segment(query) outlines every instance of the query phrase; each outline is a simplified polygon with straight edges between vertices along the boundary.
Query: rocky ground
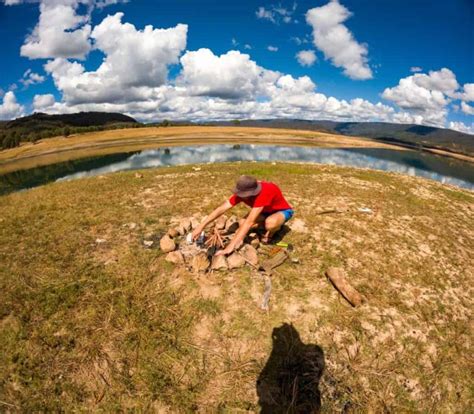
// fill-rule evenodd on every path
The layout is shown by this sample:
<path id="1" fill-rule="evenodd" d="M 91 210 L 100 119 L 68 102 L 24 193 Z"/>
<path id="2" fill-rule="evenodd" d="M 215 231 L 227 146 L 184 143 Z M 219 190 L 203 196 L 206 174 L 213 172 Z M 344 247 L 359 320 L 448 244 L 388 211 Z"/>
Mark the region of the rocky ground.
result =
<path id="1" fill-rule="evenodd" d="M 473 233 L 474 193 L 430 181 L 388 173 L 329 166 L 290 164 L 234 163 L 119 173 L 71 182 L 57 183 L 0 198 L 0 405 L 10 411 L 150 409 L 159 412 L 258 412 L 262 407 L 275 413 L 275 406 L 317 408 L 320 395 L 322 412 L 470 412 L 473 407 L 472 387 Z M 250 174 L 277 182 L 297 212 L 282 240 L 295 246 L 288 259 L 271 273 L 272 290 L 267 312 L 260 307 L 266 284 L 260 273 L 251 266 L 200 271 L 172 261 L 160 247 L 160 240 L 184 218 L 204 216 L 227 197 L 238 174 Z M 347 279 L 366 300 L 354 309 L 324 276 L 329 266 L 343 269 Z M 242 216 L 246 208 L 238 207 L 233 213 Z"/>

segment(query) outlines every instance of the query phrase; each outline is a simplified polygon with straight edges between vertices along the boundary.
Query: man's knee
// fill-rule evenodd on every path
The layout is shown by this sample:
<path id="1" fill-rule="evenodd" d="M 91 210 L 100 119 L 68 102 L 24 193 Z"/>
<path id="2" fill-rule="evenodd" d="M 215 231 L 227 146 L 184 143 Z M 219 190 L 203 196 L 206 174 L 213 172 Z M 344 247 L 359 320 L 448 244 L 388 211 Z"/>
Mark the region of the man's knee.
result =
<path id="1" fill-rule="evenodd" d="M 280 227 L 282 223 L 282 220 L 278 217 L 274 216 L 270 216 L 266 218 L 265 223 L 266 230 L 273 229 Z"/>

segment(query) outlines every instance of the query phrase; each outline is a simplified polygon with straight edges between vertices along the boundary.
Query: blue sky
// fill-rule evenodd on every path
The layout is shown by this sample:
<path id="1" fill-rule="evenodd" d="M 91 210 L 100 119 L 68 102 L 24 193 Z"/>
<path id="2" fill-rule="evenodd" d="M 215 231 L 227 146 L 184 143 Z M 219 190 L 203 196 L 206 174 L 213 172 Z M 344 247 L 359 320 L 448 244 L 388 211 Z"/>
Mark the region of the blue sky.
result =
<path id="1" fill-rule="evenodd" d="M 369 120 L 418 123 L 449 127 L 473 133 L 474 97 L 474 58 L 474 3 L 469 0 L 355 1 L 351 0 L 280 2 L 252 1 L 198 1 L 192 0 L 152 1 L 132 0 L 126 3 L 112 0 L 53 0 L 33 1 L 8 0 L 0 4 L 0 32 L 4 41 L 0 46 L 3 58 L 0 67 L 0 87 L 5 100 L 0 109 L 0 117 L 7 118 L 40 110 L 46 112 L 72 112 L 78 110 L 117 110 L 147 121 L 164 119 L 211 119 L 263 117 L 288 117 L 312 119 Z M 179 24 L 187 25 L 187 31 L 177 29 L 164 40 L 164 49 L 160 49 L 160 33 L 143 33 L 144 27 L 150 25 L 155 29 L 174 29 Z M 87 25 L 91 28 L 75 46 L 66 33 L 85 29 Z M 296 53 L 308 51 L 305 61 L 297 60 Z M 124 14 L 113 21 L 105 19 L 120 12 Z M 59 26 L 69 19 L 72 23 L 62 30 Z M 127 62 L 127 69 L 121 68 L 120 59 Z M 127 70 L 137 76 L 130 82 Z M 100 34 L 93 35 L 96 27 L 102 28 Z M 105 58 L 109 63 L 98 71 Z M 111 38 L 114 26 L 117 42 Z M 241 52 L 223 58 L 230 51 Z M 128 49 L 122 46 L 131 38 Z M 40 9 L 44 19 L 42 27 Z"/>

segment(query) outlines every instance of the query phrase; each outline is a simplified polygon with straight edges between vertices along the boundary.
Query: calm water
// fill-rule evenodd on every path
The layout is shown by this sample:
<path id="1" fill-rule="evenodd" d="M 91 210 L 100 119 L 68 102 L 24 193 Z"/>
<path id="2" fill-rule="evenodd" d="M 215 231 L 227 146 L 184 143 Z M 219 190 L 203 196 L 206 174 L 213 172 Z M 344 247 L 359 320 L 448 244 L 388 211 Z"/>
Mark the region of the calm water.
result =
<path id="1" fill-rule="evenodd" d="M 443 157 L 412 151 L 401 151 L 386 149 L 332 149 L 311 147 L 253 145 L 207 145 L 163 148 L 132 153 L 125 153 L 89 158 L 14 172 L 0 177 L 0 193 L 6 193 L 40 185 L 53 181 L 70 180 L 120 171 L 200 163 L 215 163 L 231 161 L 292 161 L 350 166 L 397 172 L 413 176 L 419 176 L 474 190 L 474 166 L 469 163 Z"/>

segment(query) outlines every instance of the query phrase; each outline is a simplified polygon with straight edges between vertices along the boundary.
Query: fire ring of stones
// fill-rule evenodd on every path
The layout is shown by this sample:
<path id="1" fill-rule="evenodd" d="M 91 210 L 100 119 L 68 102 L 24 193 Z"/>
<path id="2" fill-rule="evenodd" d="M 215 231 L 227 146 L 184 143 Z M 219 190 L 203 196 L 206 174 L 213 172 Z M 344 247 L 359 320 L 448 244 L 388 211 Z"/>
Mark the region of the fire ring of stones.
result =
<path id="1" fill-rule="evenodd" d="M 228 257 L 215 255 L 216 252 L 227 244 L 239 227 L 238 218 L 234 215 L 229 217 L 222 215 L 205 229 L 205 238 L 198 243 L 190 241 L 190 234 L 200 223 L 196 216 L 172 221 L 172 225 L 167 232 L 160 240 L 159 244 L 162 251 L 167 254 L 165 260 L 178 266 L 182 266 L 196 273 L 204 273 L 209 271 L 228 270 L 238 269 L 246 265 L 258 270 L 270 271 L 275 266 L 267 260 L 259 261 L 259 255 L 274 256 L 276 252 L 272 250 L 284 251 L 284 260 L 288 254 L 286 250 L 273 246 L 260 244 L 260 235 L 258 231 L 252 231 L 246 236 L 242 245 Z"/>

